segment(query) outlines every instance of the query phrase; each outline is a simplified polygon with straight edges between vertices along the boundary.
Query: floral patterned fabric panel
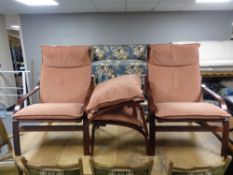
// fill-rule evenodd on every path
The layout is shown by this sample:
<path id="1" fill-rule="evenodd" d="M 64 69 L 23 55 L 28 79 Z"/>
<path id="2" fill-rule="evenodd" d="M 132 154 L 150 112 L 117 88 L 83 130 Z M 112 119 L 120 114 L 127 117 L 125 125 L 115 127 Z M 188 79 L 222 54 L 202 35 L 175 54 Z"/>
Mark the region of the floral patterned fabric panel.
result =
<path id="1" fill-rule="evenodd" d="M 139 60 L 146 61 L 147 59 L 147 46 L 145 45 L 122 45 L 120 46 L 110 46 L 111 55 L 112 55 L 111 59 L 114 60 Z"/>
<path id="2" fill-rule="evenodd" d="M 92 57 L 92 61 L 111 60 L 139 60 L 146 61 L 147 59 L 147 45 L 99 45 L 95 46 L 92 46 L 91 53 Z"/>
<path id="3" fill-rule="evenodd" d="M 108 45 L 99 45 L 97 46 L 92 46 L 91 51 L 91 55 L 92 61 L 98 61 L 111 59 L 110 46 Z"/>
<path id="4" fill-rule="evenodd" d="M 101 45 L 99 46 L 93 46 L 91 52 L 93 64 L 93 74 L 95 75 L 95 79 L 96 83 L 99 83 L 112 78 L 123 75 L 128 74 L 132 74 L 137 73 L 142 75 L 146 75 L 147 71 L 146 63 L 147 57 L 147 46 L 145 45 Z"/>
<path id="5" fill-rule="evenodd" d="M 124 61 L 118 60 L 107 60 L 105 61 L 98 61 L 93 63 L 93 74 L 95 75 L 95 79 L 96 83 L 99 83 L 112 78 L 123 75 L 128 74 L 135 74 L 146 75 L 147 70 L 146 67 L 146 62 L 144 62 L 133 60 L 128 60 Z"/>

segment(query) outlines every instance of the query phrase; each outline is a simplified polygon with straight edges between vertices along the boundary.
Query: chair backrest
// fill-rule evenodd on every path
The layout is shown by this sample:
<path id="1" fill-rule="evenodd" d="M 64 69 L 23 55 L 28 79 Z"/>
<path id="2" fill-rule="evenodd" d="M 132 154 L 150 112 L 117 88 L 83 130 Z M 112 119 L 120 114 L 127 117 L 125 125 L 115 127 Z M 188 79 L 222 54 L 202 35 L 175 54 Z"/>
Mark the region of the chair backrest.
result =
<path id="1" fill-rule="evenodd" d="M 95 76 L 95 82 L 98 83 L 102 82 L 109 79 L 119 76 L 127 74 L 133 74 L 137 73 L 143 75 L 147 73 L 146 63 L 147 57 L 147 45 L 144 45 L 139 44 L 135 45 L 96 45 L 91 47 L 91 55 L 93 63 L 93 67 L 92 72 Z"/>
<path id="2" fill-rule="evenodd" d="M 42 103 L 84 103 L 89 91 L 89 89 L 91 82 L 91 63 L 89 51 L 89 47 L 85 46 L 58 46 L 54 47 L 50 46 L 42 46 L 42 61 L 40 83 L 40 99 Z"/>
<path id="3" fill-rule="evenodd" d="M 158 45 L 150 45 L 150 50 L 148 62 L 148 81 L 152 94 L 155 103 L 164 102 L 196 102 L 202 100 L 201 87 L 201 77 L 199 67 L 199 44 L 187 44 L 183 45 L 163 44 Z"/>
<path id="4" fill-rule="evenodd" d="M 130 166 L 109 166 L 95 162 L 93 159 L 90 159 L 90 163 L 92 171 L 92 175 L 123 175 L 121 174 L 128 175 L 151 175 L 151 173 L 153 165 L 153 160 L 149 160 L 149 161 L 145 163 L 141 163 L 140 165 Z"/>
<path id="5" fill-rule="evenodd" d="M 25 158 L 21 156 L 16 156 L 18 157 L 14 157 L 15 162 L 17 167 L 22 174 L 23 175 L 62 175 L 83 175 L 83 167 L 81 159 L 81 157 L 76 164 L 69 165 L 63 166 L 58 166 L 60 165 L 54 166 L 40 166 L 29 164 Z"/>
<path id="6" fill-rule="evenodd" d="M 2 120 L 0 118 L 0 150 L 3 146 L 7 146 L 8 147 L 8 151 L 10 152 L 12 151 L 12 147 L 10 141 L 8 137 L 8 133 L 7 132 L 4 124 Z"/>
<path id="7" fill-rule="evenodd" d="M 172 162 L 169 164 L 169 170 L 168 175 L 224 175 L 224 174 L 228 167 L 232 159 L 232 157 L 231 156 L 227 156 L 227 158 L 219 165 L 213 166 L 199 167 L 189 168 L 189 169 L 174 167 L 174 166 Z"/>

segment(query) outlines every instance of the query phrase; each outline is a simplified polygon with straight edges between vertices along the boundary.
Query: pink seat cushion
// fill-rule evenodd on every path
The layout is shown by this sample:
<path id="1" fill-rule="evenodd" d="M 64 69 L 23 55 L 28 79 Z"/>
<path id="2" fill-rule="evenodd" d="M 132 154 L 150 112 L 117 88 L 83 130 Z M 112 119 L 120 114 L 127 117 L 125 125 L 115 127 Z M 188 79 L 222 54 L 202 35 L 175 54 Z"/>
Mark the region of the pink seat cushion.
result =
<path id="1" fill-rule="evenodd" d="M 13 117 L 17 119 L 26 120 L 48 120 L 53 119 L 51 120 L 58 119 L 56 120 L 65 119 L 71 119 L 80 118 L 83 114 L 83 104 L 79 103 L 43 103 L 39 104 L 34 104 L 24 108 L 14 114 Z"/>
<path id="2" fill-rule="evenodd" d="M 166 103 L 157 103 L 156 106 L 156 111 L 155 113 L 156 117 L 164 119 L 175 119 L 173 120 L 182 119 L 222 119 L 225 117 L 227 117 L 231 115 L 220 108 L 214 105 L 208 103 L 194 102 L 168 102 Z"/>
<path id="3" fill-rule="evenodd" d="M 92 94 L 88 104 L 86 110 L 93 113 L 105 107 L 116 105 L 125 102 L 137 100 L 144 100 L 143 92 L 141 86 L 141 81 L 140 76 L 135 74 L 130 74 L 132 75 L 126 75 L 111 79 L 97 85 Z"/>
<path id="4" fill-rule="evenodd" d="M 132 107 L 129 107 L 126 106 L 122 107 L 118 107 L 110 109 L 105 110 L 100 112 L 94 116 L 93 117 L 90 113 L 88 116 L 89 119 L 96 121 L 107 121 L 118 122 L 127 123 L 139 126 L 143 126 L 143 122 L 137 116 L 138 114 L 134 111 Z"/>

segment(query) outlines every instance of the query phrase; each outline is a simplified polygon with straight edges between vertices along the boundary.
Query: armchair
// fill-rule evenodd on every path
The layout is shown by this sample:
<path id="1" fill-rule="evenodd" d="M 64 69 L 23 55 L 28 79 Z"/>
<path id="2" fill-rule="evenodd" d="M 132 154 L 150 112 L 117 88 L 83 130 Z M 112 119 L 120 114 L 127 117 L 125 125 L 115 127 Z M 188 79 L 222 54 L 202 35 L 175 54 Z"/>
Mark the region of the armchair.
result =
<path id="1" fill-rule="evenodd" d="M 89 55 L 89 47 L 83 46 L 59 46 L 55 47 L 45 46 L 42 49 L 42 61 L 40 83 L 30 92 L 18 100 L 13 117 L 13 137 L 15 154 L 20 155 L 21 153 L 19 133 L 22 131 L 26 132 L 37 131 L 82 131 L 83 133 L 84 155 L 89 154 L 89 129 L 86 115 L 84 111 L 93 86 L 91 75 L 91 61 Z M 23 101 L 39 91 L 40 95 L 40 103 L 29 105 L 28 107 L 22 108 Z M 41 125 L 41 123 L 46 123 L 51 122 L 62 123 L 58 125 Z M 69 125 L 61 125 L 65 122 L 71 123 Z M 78 121 L 83 123 L 81 125 L 77 125 Z M 28 125 L 24 125 L 24 123 L 29 123 Z"/>
<path id="2" fill-rule="evenodd" d="M 97 85 L 103 83 L 107 80 L 129 74 L 139 74 L 142 79 L 144 79 L 144 76 L 147 72 L 146 62 L 147 56 L 147 45 L 138 44 L 136 45 L 96 45 L 91 47 L 91 55 L 93 63 L 92 73 L 95 75 L 95 81 Z M 89 118 L 89 122 L 93 124 L 92 130 L 91 145 L 91 153 L 93 154 L 94 150 L 95 134 L 96 128 L 110 124 L 119 125 L 129 127 L 134 129 L 141 133 L 145 139 L 147 151 L 148 153 L 148 131 L 145 117 L 143 108 L 146 107 L 141 104 L 144 100 L 139 101 L 130 101 L 126 103 L 119 104 L 99 110 L 92 118 Z M 141 81 L 142 83 L 145 81 Z"/>
<path id="3" fill-rule="evenodd" d="M 148 131 L 145 117 L 143 108 L 142 108 L 141 104 L 144 100 L 143 92 L 141 86 L 141 80 L 139 75 L 127 75 L 118 77 L 101 83 L 97 85 L 93 91 L 91 98 L 86 109 L 87 110 L 89 122 L 93 124 L 92 130 L 91 145 L 91 154 L 93 154 L 94 150 L 95 132 L 96 128 L 110 124 L 113 125 L 118 125 L 128 127 L 133 129 L 139 132 L 144 137 L 146 145 L 146 150 L 148 154 L 149 141 L 148 140 Z"/>
<path id="4" fill-rule="evenodd" d="M 209 132 L 221 132 L 222 136 L 221 143 L 222 141 L 221 155 L 226 156 L 228 152 L 229 122 L 230 114 L 226 112 L 227 108 L 223 99 L 206 87 L 201 85 L 201 79 L 199 67 L 199 62 L 198 51 L 199 45 L 195 44 L 179 45 L 166 44 L 162 45 L 151 45 L 148 63 L 148 76 L 145 83 L 149 105 L 149 119 L 150 127 L 149 131 L 150 135 L 150 154 L 155 155 L 155 132 L 162 132 L 176 131 L 180 132 L 184 131 Z M 222 108 L 220 108 L 214 105 L 202 102 L 202 98 L 203 90 L 217 100 Z M 168 125 L 156 126 L 156 122 L 174 122 L 172 123 L 193 122 L 199 125 L 185 126 L 176 125 L 174 126 Z M 209 122 L 214 123 L 214 125 L 209 125 Z"/>

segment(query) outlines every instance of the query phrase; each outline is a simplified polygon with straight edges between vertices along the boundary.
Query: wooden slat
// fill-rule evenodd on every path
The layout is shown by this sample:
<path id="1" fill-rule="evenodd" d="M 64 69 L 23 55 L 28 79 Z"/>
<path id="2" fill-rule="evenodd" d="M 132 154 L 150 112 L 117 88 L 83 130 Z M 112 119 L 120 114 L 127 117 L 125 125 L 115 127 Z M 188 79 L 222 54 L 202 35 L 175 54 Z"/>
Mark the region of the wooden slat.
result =
<path id="1" fill-rule="evenodd" d="M 67 126 L 57 125 L 58 126 L 50 125 L 31 125 L 29 126 L 22 126 L 20 127 L 20 131 L 27 132 L 38 131 L 36 132 L 51 131 L 55 131 L 59 132 L 66 131 L 79 131 L 77 130 L 81 131 L 83 130 L 83 126 L 79 126 L 75 125 L 71 126 Z"/>
<path id="2" fill-rule="evenodd" d="M 157 128 L 156 126 L 156 131 L 162 132 L 173 131 L 178 132 L 191 131 L 189 132 L 194 131 L 209 132 L 211 130 L 217 132 L 222 132 L 223 129 L 221 127 L 213 126 L 207 126 L 203 127 L 197 126 L 181 126 L 183 127 L 179 126 L 158 126 Z"/>

